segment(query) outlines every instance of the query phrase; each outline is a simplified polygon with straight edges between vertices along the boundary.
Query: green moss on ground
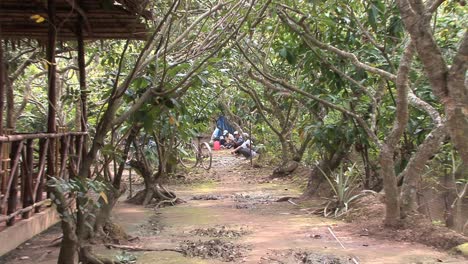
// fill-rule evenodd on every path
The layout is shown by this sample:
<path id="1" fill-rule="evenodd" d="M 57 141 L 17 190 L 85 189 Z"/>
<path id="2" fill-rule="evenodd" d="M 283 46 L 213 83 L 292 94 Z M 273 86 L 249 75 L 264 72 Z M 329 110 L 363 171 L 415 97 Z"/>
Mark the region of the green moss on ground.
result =
<path id="1" fill-rule="evenodd" d="M 468 243 L 465 243 L 460 245 L 455 248 L 456 252 L 466 257 L 468 257 Z"/>

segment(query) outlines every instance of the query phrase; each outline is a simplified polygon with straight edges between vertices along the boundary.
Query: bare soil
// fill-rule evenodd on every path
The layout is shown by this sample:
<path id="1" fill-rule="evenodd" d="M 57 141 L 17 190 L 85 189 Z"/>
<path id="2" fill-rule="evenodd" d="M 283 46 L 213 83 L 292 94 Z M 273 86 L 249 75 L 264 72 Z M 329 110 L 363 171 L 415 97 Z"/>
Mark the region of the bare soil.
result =
<path id="1" fill-rule="evenodd" d="M 371 220 L 378 224 L 379 217 L 368 211 L 357 210 L 353 223 L 323 218 L 311 214 L 323 201 L 317 200 L 294 202 L 275 202 L 283 196 L 296 197 L 301 194 L 300 183 L 307 181 L 304 177 L 298 181 L 299 174 L 291 176 L 295 181 L 284 179 L 269 179 L 273 168 L 258 166 L 251 166 L 250 161 L 230 155 L 228 151 L 215 151 L 212 168 L 208 173 L 202 169 L 194 169 L 177 178 L 178 184 L 169 187 L 188 203 L 156 209 L 132 205 L 122 202 L 118 203 L 114 211 L 113 220 L 122 226 L 133 239 L 123 244 L 139 248 L 156 249 L 167 249 L 170 251 L 125 252 L 125 256 L 131 255 L 137 258 L 136 263 L 146 264 L 197 263 L 282 263 L 286 264 L 311 263 L 467 263 L 466 259 L 450 254 L 445 251 L 396 237 L 391 233 L 386 237 L 366 227 L 366 221 Z M 35 238 L 10 254 L 6 258 L 0 259 L 0 263 L 17 264 L 49 264 L 56 263 L 59 247 L 48 247 L 60 234 L 60 228 L 55 228 Z M 102 245 L 95 245 L 94 252 L 109 257 L 122 256 L 122 250 L 108 249 Z M 381 233 L 390 232 L 383 228 Z"/>
<path id="2" fill-rule="evenodd" d="M 385 207 L 381 200 L 385 199 L 380 194 L 376 197 L 369 196 L 360 200 L 348 214 L 344 219 L 349 222 L 354 224 L 341 226 L 340 230 L 346 230 L 352 232 L 356 235 L 363 235 L 386 239 L 391 239 L 397 241 L 417 242 L 432 247 L 445 250 L 449 250 L 461 244 L 468 242 L 468 237 L 454 231 L 444 226 L 432 223 L 428 218 L 418 214 L 412 215 L 403 221 L 400 228 L 394 229 L 384 228 L 383 223 L 384 211 Z"/>

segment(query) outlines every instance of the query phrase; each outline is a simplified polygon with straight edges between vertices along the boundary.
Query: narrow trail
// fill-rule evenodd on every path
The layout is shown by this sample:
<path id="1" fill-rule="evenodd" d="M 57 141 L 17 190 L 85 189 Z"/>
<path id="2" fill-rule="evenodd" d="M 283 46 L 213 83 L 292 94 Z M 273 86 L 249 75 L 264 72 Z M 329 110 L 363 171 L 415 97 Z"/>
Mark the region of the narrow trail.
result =
<path id="1" fill-rule="evenodd" d="M 308 214 L 304 207 L 285 202 L 273 202 L 279 198 L 285 196 L 296 196 L 300 194 L 299 190 L 281 181 L 261 183 L 267 176 L 268 171 L 260 169 L 251 168 L 249 161 L 231 156 L 228 151 L 216 151 L 214 155 L 212 170 L 208 173 L 200 170 L 204 177 L 214 180 L 208 183 L 188 186 L 175 186 L 175 192 L 188 203 L 154 210 L 119 203 L 115 211 L 115 219 L 127 229 L 131 235 L 140 236 L 137 245 L 153 248 L 178 248 L 183 241 L 209 241 L 218 238 L 247 248 L 242 255 L 233 257 L 233 263 L 440 263 L 466 263 L 466 261 L 428 247 L 418 244 L 371 239 L 367 236 L 358 236 L 342 231 L 335 231 L 335 227 L 345 225 L 345 223 L 323 218 Z M 226 263 L 218 258 L 185 257 L 176 252 L 147 252 L 138 254 L 138 263 Z M 222 237 L 226 230 L 248 231 L 240 236 Z M 349 262 L 335 262 L 331 259 L 321 257 L 330 255 L 341 256 Z M 313 252 L 319 255 L 297 260 L 301 252 Z M 328 230 L 332 229 L 345 248 L 344 249 Z M 209 232 L 214 230 L 211 237 L 202 235 Z M 208 198 L 218 200 L 202 200 Z"/>
<path id="2" fill-rule="evenodd" d="M 240 263 L 263 264 L 334 263 L 386 263 L 390 264 L 466 263 L 466 259 L 462 259 L 420 244 L 390 241 L 359 235 L 362 230 L 344 231 L 353 229 L 354 225 L 308 214 L 306 209 L 316 207 L 319 202 L 314 200 L 306 204 L 295 205 L 287 202 L 275 202 L 279 197 L 300 195 L 300 190 L 288 181 L 272 181 L 267 178 L 272 169 L 260 168 L 252 168 L 246 159 L 233 157 L 228 151 L 216 151 L 214 156 L 212 169 L 208 172 L 202 169 L 192 171 L 190 177 L 204 179 L 199 183 L 170 186 L 186 203 L 158 209 L 146 208 L 129 204 L 123 201 L 118 203 L 113 212 L 113 219 L 125 229 L 131 237 L 139 237 L 131 242 L 119 241 L 134 247 L 177 249 L 183 248 L 193 255 L 200 255 L 208 258 L 188 256 L 172 251 L 160 251 L 130 252 L 137 257 L 137 264 L 197 264 Z M 59 248 L 49 246 L 61 236 L 61 228 L 57 225 L 46 232 L 25 243 L 6 257 L 0 260 L 0 264 L 52 264 L 57 263 Z M 123 250 L 105 248 L 103 244 L 98 244 L 93 247 L 98 254 L 114 258 Z M 334 238 L 329 229 L 331 229 L 344 247 Z"/>

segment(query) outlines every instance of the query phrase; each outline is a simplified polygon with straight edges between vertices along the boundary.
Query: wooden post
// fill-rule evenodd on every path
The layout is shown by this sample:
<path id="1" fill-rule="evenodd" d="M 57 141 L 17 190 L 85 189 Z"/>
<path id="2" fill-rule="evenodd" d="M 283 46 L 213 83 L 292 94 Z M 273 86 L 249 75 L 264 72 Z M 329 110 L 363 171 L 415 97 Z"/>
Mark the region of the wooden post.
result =
<path id="1" fill-rule="evenodd" d="M 69 147 L 72 137 L 71 135 L 67 136 L 63 136 L 61 139 L 60 146 L 60 168 L 58 172 L 60 177 L 64 179 L 68 179 L 69 177 L 70 176 L 66 173 L 66 169 L 69 153 Z"/>
<path id="2" fill-rule="evenodd" d="M 128 198 L 129 198 L 133 197 L 132 182 L 132 170 L 130 166 L 129 169 L 129 186 L 130 186 L 129 190 L 129 194 Z"/>
<path id="3" fill-rule="evenodd" d="M 85 56 L 85 52 L 83 34 L 83 28 L 84 20 L 81 14 L 78 19 L 77 29 L 78 53 L 79 82 L 80 86 L 81 115 L 80 120 L 81 128 L 81 132 L 87 132 L 87 96 L 88 92 L 86 82 L 86 73 Z M 81 160 L 84 160 L 87 153 L 87 137 L 82 137 L 83 141 L 81 143 Z M 82 1 L 79 1 L 80 4 Z"/>
<path id="4" fill-rule="evenodd" d="M 4 143 L 0 143 L 1 147 L 0 152 L 1 159 L 0 161 L 2 170 L 0 175 L 3 177 L 3 181 L 0 185 L 0 193 L 1 193 L 5 195 L 8 191 L 8 185 L 7 187 L 10 177 L 10 157 L 11 143 L 9 142 L 2 142 Z M 3 129 L 3 135 L 6 135 L 11 134 L 11 129 Z M 0 214 L 5 214 L 6 212 L 6 207 L 2 209 L 0 204 Z"/>
<path id="5" fill-rule="evenodd" d="M 253 163 L 252 146 L 252 119 L 250 121 L 249 131 L 250 129 L 249 133 L 249 137 L 251 138 L 249 138 L 250 142 L 249 146 L 250 156 L 250 163 L 251 167 L 253 167 Z M 252 118 L 252 116 L 250 117 Z"/>
<path id="6" fill-rule="evenodd" d="M 47 155 L 47 149 L 46 151 L 47 145 L 49 140 L 43 138 L 39 140 L 39 166 L 38 177 L 41 175 L 43 167 L 42 168 L 44 160 L 45 162 L 44 155 Z M 37 190 L 35 196 L 36 196 L 35 203 L 39 202 L 43 200 L 44 185 L 45 179 L 47 177 L 42 177 L 37 179 L 38 183 L 37 182 L 38 185 Z M 37 213 L 40 211 L 41 207 L 40 206 L 35 208 L 35 213 Z"/>
<path id="7" fill-rule="evenodd" d="M 21 172 L 22 177 L 21 181 L 22 187 L 22 196 L 23 208 L 27 207 L 34 204 L 33 197 L 33 172 L 34 166 L 33 159 L 34 157 L 33 139 L 28 139 L 25 150 L 24 150 L 26 154 L 23 162 L 25 170 Z M 25 219 L 29 218 L 31 211 L 22 214 L 22 218 Z"/>
<path id="8" fill-rule="evenodd" d="M 11 163 L 12 173 L 11 177 L 13 177 L 9 192 L 8 201 L 7 211 L 7 215 L 14 213 L 16 211 L 18 202 L 18 169 L 17 169 L 19 161 L 19 157 L 21 154 L 19 149 L 23 143 L 22 141 L 14 141 L 12 144 L 12 149 L 10 153 L 10 157 Z M 11 218 L 11 219 L 7 221 L 7 226 L 12 226 L 15 222 L 15 218 Z"/>
<path id="9" fill-rule="evenodd" d="M 48 12 L 48 24 L 49 22 L 48 31 L 47 56 L 48 66 L 48 99 L 49 103 L 48 108 L 48 114 L 47 133 L 56 133 L 56 64 L 55 56 L 56 42 L 56 37 L 57 33 L 55 19 L 56 11 L 55 0 L 47 0 Z M 55 176 L 55 139 L 51 138 L 49 142 L 47 165 L 47 176 L 51 177 Z"/>
<path id="10" fill-rule="evenodd" d="M 5 97 L 5 66 L 3 58 L 3 41 L 1 35 L 2 33 L 1 28 L 1 24 L 0 26 L 0 135 L 3 135 L 3 113 Z"/>
<path id="11" fill-rule="evenodd" d="M 0 26 L 0 135 L 3 135 L 3 113 L 5 97 L 5 65 L 3 59 L 3 41 L 1 35 L 2 31 L 1 30 L 1 24 Z M 6 193 L 6 185 L 7 177 L 6 166 L 4 166 L 3 158 L 4 156 L 4 144 L 0 142 L 0 195 Z M 0 211 L 0 214 L 4 213 Z"/>

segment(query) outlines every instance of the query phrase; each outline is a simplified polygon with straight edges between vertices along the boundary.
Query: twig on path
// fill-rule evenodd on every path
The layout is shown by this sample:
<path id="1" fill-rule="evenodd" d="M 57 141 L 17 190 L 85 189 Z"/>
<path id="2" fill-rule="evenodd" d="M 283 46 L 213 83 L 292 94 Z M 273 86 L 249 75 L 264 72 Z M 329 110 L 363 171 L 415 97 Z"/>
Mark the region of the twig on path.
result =
<path id="1" fill-rule="evenodd" d="M 46 258 L 48 254 L 49 256 L 49 254 L 53 252 L 50 250 L 49 250 L 45 252 L 35 261 L 37 261 L 36 263 L 40 262 Z"/>
<path id="2" fill-rule="evenodd" d="M 344 245 L 342 243 L 337 237 L 332 230 L 331 227 L 328 227 L 328 229 L 329 231 L 336 240 L 341 246 L 343 249 L 346 249 Z"/>
<path id="3" fill-rule="evenodd" d="M 288 202 L 296 206 L 300 206 L 298 204 L 294 202 L 290 199 L 288 199 Z"/>
<path id="4" fill-rule="evenodd" d="M 110 249 L 113 248 L 126 250 L 131 251 L 169 251 L 181 253 L 184 253 L 184 251 L 180 249 L 174 248 L 146 248 L 135 246 L 126 245 L 110 244 L 105 244 L 106 247 Z"/>
<path id="5" fill-rule="evenodd" d="M 298 197 L 285 196 L 283 197 L 282 197 L 276 200 L 276 202 L 283 202 L 287 201 L 291 199 L 297 199 Z"/>
<path id="6" fill-rule="evenodd" d="M 335 234 L 330 226 L 328 228 L 329 231 L 336 240 L 341 246 L 343 249 L 347 249 L 345 247 Z M 353 257 L 351 259 L 355 264 L 359 264 L 359 262 L 355 259 L 357 258 Z"/>
<path id="7" fill-rule="evenodd" d="M 130 242 L 132 242 L 136 240 L 140 240 L 141 239 L 137 236 L 133 237 L 132 237 L 127 240 Z"/>

